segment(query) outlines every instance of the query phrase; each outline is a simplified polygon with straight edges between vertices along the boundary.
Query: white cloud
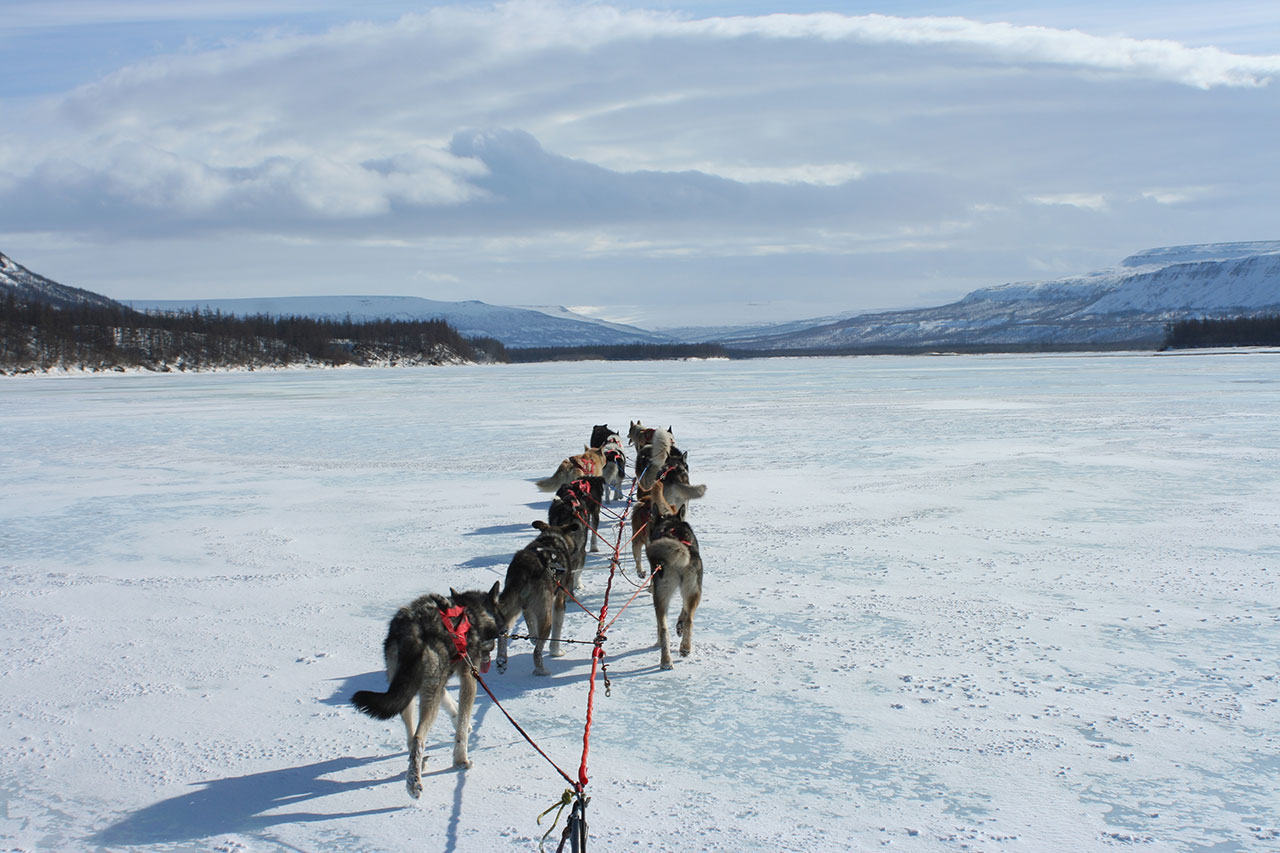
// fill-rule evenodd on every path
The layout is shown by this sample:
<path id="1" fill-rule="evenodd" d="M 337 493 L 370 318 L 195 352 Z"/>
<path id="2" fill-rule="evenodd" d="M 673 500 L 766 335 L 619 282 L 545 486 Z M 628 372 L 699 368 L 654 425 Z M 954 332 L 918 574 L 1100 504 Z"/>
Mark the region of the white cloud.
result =
<path id="1" fill-rule="evenodd" d="M 1107 209 L 1108 205 L 1106 197 L 1099 193 L 1058 193 L 1030 197 L 1031 202 L 1042 205 L 1061 205 L 1079 208 L 1092 211 L 1102 211 Z"/>
<path id="2" fill-rule="evenodd" d="M 251 234 L 261 243 L 347 246 L 354 257 L 376 252 L 430 254 L 439 265 L 398 264 L 407 282 L 504 284 L 517 277 L 495 266 L 529 264 L 532 278 L 573 289 L 612 275 L 631 280 L 676 263 L 736 288 L 777 287 L 792 262 L 798 287 L 888 286 L 878 256 L 915 266 L 899 276 L 938 289 L 937 275 L 976 278 L 984 257 L 991 276 L 1013 280 L 1030 272 L 1033 256 L 1086 262 L 1164 240 L 1203 242 L 1267 219 L 1276 181 L 1271 133 L 1280 57 L 1242 55 L 1211 47 L 952 17 L 814 14 L 706 18 L 593 4 L 514 2 L 491 7 L 443 6 L 387 23 L 350 23 L 322 33 L 253 36 L 210 50 L 152 57 L 59 96 L 9 108 L 0 140 L 0 233 L 76 233 L 90 240 L 221 239 L 228 233 Z"/>

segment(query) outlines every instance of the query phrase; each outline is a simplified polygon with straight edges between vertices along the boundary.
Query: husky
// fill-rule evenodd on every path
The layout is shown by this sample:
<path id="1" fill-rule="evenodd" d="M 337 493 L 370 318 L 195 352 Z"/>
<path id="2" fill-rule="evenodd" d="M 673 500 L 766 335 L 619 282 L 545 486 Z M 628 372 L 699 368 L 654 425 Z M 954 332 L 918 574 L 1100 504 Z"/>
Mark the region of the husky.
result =
<path id="1" fill-rule="evenodd" d="M 628 439 L 628 443 L 638 450 L 645 445 L 651 442 L 654 431 L 652 428 L 645 428 L 639 420 L 633 422 L 629 422 Z"/>
<path id="2" fill-rule="evenodd" d="M 610 428 L 605 424 L 596 425 L 594 424 L 588 446 L 598 448 L 603 447 L 611 438 L 618 439 L 620 445 L 620 437 L 618 433 Z"/>
<path id="3" fill-rule="evenodd" d="M 674 448 L 674 440 L 670 430 L 654 429 L 650 442 L 637 452 L 636 467 L 638 489 L 647 490 L 651 488 L 658 475 L 666 466 Z"/>
<path id="4" fill-rule="evenodd" d="M 562 486 L 576 479 L 583 477 L 601 476 L 605 465 L 605 458 L 603 452 L 597 448 L 584 447 L 584 452 L 569 457 L 563 460 L 552 475 L 535 483 L 538 489 L 545 492 L 554 492 Z"/>
<path id="5" fill-rule="evenodd" d="M 653 576 L 652 594 L 657 624 L 658 644 L 660 651 L 660 668 L 666 670 L 672 669 L 666 618 L 670 601 L 678 589 L 682 599 L 682 608 L 676 624 L 677 635 L 681 638 L 680 656 L 688 656 L 692 649 L 692 634 L 694 613 L 699 605 L 702 593 L 703 565 L 697 540 L 691 527 L 685 520 L 685 507 L 672 514 L 663 513 L 659 505 L 655 505 L 656 512 L 651 514 L 651 534 L 646 548 L 647 556 Z"/>
<path id="6" fill-rule="evenodd" d="M 687 469 L 680 465 L 670 465 L 659 474 L 650 490 L 640 492 L 641 498 L 632 510 L 632 548 L 637 574 L 641 579 L 647 575 L 641 560 L 641 554 L 645 544 L 649 541 L 651 528 L 649 523 L 655 505 L 660 508 L 660 514 L 669 515 L 686 508 L 689 500 L 702 498 L 706 492 L 706 484 L 690 485 Z"/>
<path id="7" fill-rule="evenodd" d="M 504 618 L 499 631 L 496 662 L 499 672 L 505 672 L 508 662 L 509 631 L 523 613 L 528 632 L 534 637 L 534 676 L 550 676 L 543 662 L 543 644 L 550 638 L 550 654 L 554 657 L 562 656 L 560 641 L 565 609 L 565 588 L 578 541 L 586 535 L 576 520 L 560 527 L 537 519 L 532 524 L 541 534 L 513 556 L 508 568 L 500 602 Z"/>
<path id="8" fill-rule="evenodd" d="M 605 464 L 602 476 L 608 495 L 607 500 L 622 500 L 624 496 L 621 486 L 626 476 L 626 459 L 621 442 L 617 434 L 613 434 L 600 447 L 605 459 Z"/>
<path id="9" fill-rule="evenodd" d="M 574 590 L 581 588 L 581 576 L 584 566 L 586 550 L 586 531 L 590 531 L 590 552 L 598 552 L 598 532 L 601 508 L 604 496 L 605 482 L 602 477 L 583 477 L 559 488 L 549 507 L 547 522 L 553 525 L 564 525 L 576 519 L 582 526 L 583 530 L 575 557 L 574 565 L 571 569 Z"/>
<path id="10" fill-rule="evenodd" d="M 651 490 L 640 495 L 631 512 L 631 541 L 637 576 L 641 578 L 646 577 L 646 571 L 641 560 L 641 555 L 648 542 L 651 528 L 650 519 L 665 514 L 672 514 L 675 510 L 665 503 L 663 482 L 658 481 Z"/>
<path id="11" fill-rule="evenodd" d="M 416 799 L 423 791 L 421 775 L 425 740 L 443 702 L 455 718 L 454 767 L 472 767 L 466 747 L 477 683 L 473 674 L 473 666 L 487 672 L 490 654 L 505 622 L 500 604 L 500 587 L 497 582 L 487 593 L 480 591 L 457 592 L 451 589 L 449 597 L 433 594 L 420 597 L 395 613 L 383 645 L 389 686 L 387 692 L 357 691 L 351 702 L 365 714 L 384 721 L 400 713 L 407 731 L 409 762 L 406 784 L 409 794 Z M 460 686 L 456 708 L 445 690 L 449 675 L 458 675 Z M 412 699 L 419 699 L 416 709 Z"/>

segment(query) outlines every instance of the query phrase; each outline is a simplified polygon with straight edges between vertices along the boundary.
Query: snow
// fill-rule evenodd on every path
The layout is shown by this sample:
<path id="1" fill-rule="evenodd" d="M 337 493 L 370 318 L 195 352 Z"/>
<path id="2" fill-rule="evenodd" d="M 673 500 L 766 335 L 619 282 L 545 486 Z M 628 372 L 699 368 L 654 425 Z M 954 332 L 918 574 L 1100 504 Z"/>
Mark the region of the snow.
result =
<path id="1" fill-rule="evenodd" d="M 403 727 L 362 717 L 347 704 L 354 689 L 382 687 L 380 643 L 393 610 L 423 592 L 490 587 L 548 505 L 532 483 L 583 444 L 595 422 L 670 424 L 708 494 L 691 509 L 707 568 L 692 655 L 660 673 L 647 595 L 621 614 L 606 643 L 612 696 L 598 690 L 588 763 L 592 849 L 699 850 L 1274 850 L 1280 842 L 1280 528 L 1279 353 L 1177 355 L 892 357 L 19 378 L 0 381 L 0 599 L 0 715 L 0 836 L 7 850 L 534 850 L 564 783 L 481 695 L 468 772 L 449 768 L 449 729 L 438 722 L 420 802 L 405 793 Z M 513 644 L 512 669 L 487 679 L 505 706 L 571 775 L 581 759 L 589 655 L 578 645 L 537 679 L 524 641 Z M 600 606 L 608 572 L 604 554 L 589 557 L 584 604 Z M 590 638 L 590 619 L 570 613 L 567 636 Z M 635 587 L 619 576 L 610 607 L 616 613 Z"/>

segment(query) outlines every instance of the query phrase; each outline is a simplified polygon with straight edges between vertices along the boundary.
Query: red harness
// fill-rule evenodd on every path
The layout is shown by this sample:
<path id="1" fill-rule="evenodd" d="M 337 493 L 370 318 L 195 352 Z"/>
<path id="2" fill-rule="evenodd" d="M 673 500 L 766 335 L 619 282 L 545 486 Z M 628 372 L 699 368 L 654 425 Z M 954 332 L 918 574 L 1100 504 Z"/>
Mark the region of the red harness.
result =
<path id="1" fill-rule="evenodd" d="M 471 626 L 464 607 L 460 605 L 456 605 L 445 610 L 440 610 L 441 617 L 446 630 L 450 635 L 456 651 L 454 661 L 462 660 L 467 654 L 467 634 Z"/>

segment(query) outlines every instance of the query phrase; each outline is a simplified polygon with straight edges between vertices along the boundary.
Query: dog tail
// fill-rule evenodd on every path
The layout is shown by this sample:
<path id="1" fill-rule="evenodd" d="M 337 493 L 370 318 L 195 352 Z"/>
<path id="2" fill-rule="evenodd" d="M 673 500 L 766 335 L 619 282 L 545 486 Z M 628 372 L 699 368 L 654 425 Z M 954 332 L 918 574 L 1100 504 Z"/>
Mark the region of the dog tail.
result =
<path id="1" fill-rule="evenodd" d="M 397 667 L 387 691 L 381 692 L 362 690 L 353 695 L 352 702 L 360 711 L 372 717 L 383 720 L 391 719 L 402 711 L 417 695 L 425 670 L 423 641 L 415 625 L 410 635 L 399 638 L 396 656 Z"/>
<path id="2" fill-rule="evenodd" d="M 657 429 L 649 446 L 647 464 L 641 479 L 640 488 L 645 489 L 650 489 L 665 464 L 673 443 L 671 433 L 661 429 Z"/>
<path id="3" fill-rule="evenodd" d="M 684 485 L 676 484 L 668 487 L 668 492 L 677 504 L 683 504 L 690 500 L 703 498 L 708 487 L 704 484 L 694 485 Z"/>
<path id="4" fill-rule="evenodd" d="M 555 492 L 559 487 L 567 482 L 562 475 L 566 464 L 562 463 L 551 476 L 535 482 L 536 487 L 541 491 L 546 492 Z"/>

